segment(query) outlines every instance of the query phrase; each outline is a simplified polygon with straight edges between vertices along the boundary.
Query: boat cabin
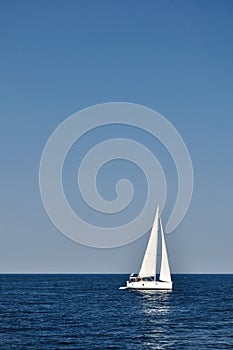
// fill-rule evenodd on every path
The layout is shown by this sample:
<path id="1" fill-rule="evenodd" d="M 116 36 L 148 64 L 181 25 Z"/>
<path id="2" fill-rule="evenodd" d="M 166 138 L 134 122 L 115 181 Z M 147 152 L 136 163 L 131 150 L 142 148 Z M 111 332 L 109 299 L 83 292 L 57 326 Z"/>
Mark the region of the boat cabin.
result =
<path id="1" fill-rule="evenodd" d="M 130 275 L 129 280 L 130 284 L 132 282 L 149 281 L 155 281 L 155 276 L 150 276 L 142 277 L 137 274 L 132 274 L 133 275 Z"/>

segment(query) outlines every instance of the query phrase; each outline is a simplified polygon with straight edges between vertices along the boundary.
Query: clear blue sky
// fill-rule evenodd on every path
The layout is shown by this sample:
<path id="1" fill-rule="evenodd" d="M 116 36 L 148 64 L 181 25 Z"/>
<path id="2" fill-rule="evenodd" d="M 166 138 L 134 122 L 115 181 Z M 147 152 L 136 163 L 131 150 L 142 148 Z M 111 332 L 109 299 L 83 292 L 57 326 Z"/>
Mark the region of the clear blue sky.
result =
<path id="1" fill-rule="evenodd" d="M 0 272 L 130 272 L 138 269 L 146 243 L 146 236 L 125 247 L 107 250 L 84 247 L 71 241 L 58 232 L 48 219 L 41 202 L 38 183 L 38 171 L 41 154 L 45 144 L 52 131 L 68 116 L 85 107 L 104 102 L 115 101 L 133 102 L 153 108 L 169 119 L 183 137 L 190 152 L 194 168 L 195 182 L 193 198 L 187 215 L 175 232 L 167 237 L 172 272 L 224 272 L 233 273 L 233 218 L 232 211 L 233 185 L 232 139 L 233 122 L 233 2 L 225 0 L 193 1 L 35 1 L 2 1 L 0 3 L 0 77 L 1 159 L 1 203 Z M 173 174 L 171 169 L 171 184 Z"/>

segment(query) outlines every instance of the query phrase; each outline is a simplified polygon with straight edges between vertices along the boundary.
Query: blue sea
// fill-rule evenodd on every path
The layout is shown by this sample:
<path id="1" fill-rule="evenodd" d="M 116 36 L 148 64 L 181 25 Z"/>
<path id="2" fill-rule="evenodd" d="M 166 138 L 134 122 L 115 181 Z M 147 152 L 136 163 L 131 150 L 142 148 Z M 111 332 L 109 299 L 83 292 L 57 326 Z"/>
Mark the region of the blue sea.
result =
<path id="1" fill-rule="evenodd" d="M 4 350 L 49 349 L 134 349 L 196 349 L 200 350 L 215 349 L 233 349 L 233 275 L 173 275 L 174 291 L 137 291 L 119 290 L 119 286 L 124 286 L 127 276 L 123 275 L 0 275 L 0 348 Z"/>

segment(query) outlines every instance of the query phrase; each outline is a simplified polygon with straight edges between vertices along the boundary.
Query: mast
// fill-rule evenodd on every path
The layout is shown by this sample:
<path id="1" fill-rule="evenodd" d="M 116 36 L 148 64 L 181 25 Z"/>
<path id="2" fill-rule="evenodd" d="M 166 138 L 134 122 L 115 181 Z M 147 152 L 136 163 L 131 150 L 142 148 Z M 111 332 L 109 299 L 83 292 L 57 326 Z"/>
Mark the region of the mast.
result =
<path id="1" fill-rule="evenodd" d="M 166 282 L 171 282 L 171 277 L 169 265 L 167 252 L 165 240 L 164 235 L 161 218 L 160 219 L 160 224 L 161 236 L 162 250 L 161 263 L 159 280 Z"/>
<path id="2" fill-rule="evenodd" d="M 139 276 L 141 277 L 150 276 L 154 276 L 156 277 L 157 247 L 158 241 L 158 232 L 159 212 L 159 207 L 158 205 L 155 218 L 151 232 L 147 247 L 144 256 L 140 271 L 139 272 Z"/>

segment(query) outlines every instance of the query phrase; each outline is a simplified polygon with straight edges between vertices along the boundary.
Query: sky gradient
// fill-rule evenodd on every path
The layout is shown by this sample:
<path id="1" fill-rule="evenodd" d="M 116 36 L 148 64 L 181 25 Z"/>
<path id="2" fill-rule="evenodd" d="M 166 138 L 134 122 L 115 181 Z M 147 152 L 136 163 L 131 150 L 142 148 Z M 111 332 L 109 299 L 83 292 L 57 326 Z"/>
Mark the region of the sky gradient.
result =
<path id="1" fill-rule="evenodd" d="M 42 151 L 49 137 L 56 127 L 70 115 L 83 108 L 104 102 L 121 101 L 137 103 L 154 109 L 167 118 L 181 134 L 191 155 L 194 169 L 194 189 L 192 201 L 186 216 L 174 233 L 166 236 L 172 273 L 233 273 L 233 220 L 232 209 L 233 187 L 232 135 L 233 129 L 233 2 L 225 0 L 193 1 L 71 1 L 0 1 L 0 107 L 1 129 L 1 201 L 0 272 L 116 273 L 137 271 L 141 262 L 148 237 L 147 235 L 129 245 L 113 249 L 97 249 L 85 247 L 66 238 L 51 223 L 41 203 L 38 181 L 39 167 Z M 132 138 L 143 140 L 145 144 L 158 152 L 166 170 L 171 198 L 164 210 L 164 219 L 168 218 L 175 195 L 176 176 L 174 167 L 163 150 L 156 146 L 148 135 L 135 135 L 135 131 L 118 129 L 105 130 L 108 134 L 121 136 L 128 132 Z M 73 150 L 65 168 L 67 195 L 77 208 L 71 185 L 76 179 L 71 165 L 78 161 Z M 84 147 L 99 140 L 101 132 L 86 139 Z M 100 180 L 99 186 L 104 196 L 108 196 L 104 179 Z M 138 196 L 138 206 L 144 193 Z M 135 181 L 140 181 L 140 173 Z"/>

